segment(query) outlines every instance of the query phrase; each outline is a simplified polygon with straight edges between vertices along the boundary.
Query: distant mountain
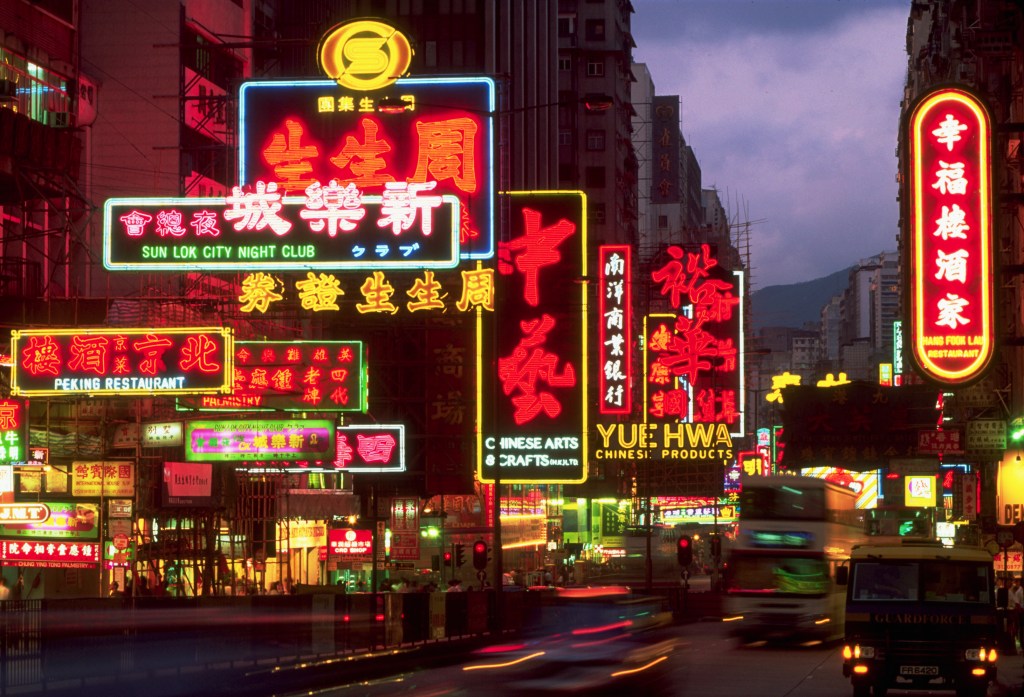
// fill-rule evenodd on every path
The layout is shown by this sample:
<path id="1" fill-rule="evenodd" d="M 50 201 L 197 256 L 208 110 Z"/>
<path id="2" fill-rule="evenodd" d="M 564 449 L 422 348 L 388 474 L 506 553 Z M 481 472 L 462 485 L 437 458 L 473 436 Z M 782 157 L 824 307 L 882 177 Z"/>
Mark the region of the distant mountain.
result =
<path id="1" fill-rule="evenodd" d="M 828 276 L 797 284 L 770 286 L 756 290 L 751 295 L 751 309 L 752 327 L 755 332 L 766 326 L 801 328 L 808 322 L 819 323 L 821 308 L 834 296 L 842 292 L 848 285 L 850 268 L 833 273 Z"/>

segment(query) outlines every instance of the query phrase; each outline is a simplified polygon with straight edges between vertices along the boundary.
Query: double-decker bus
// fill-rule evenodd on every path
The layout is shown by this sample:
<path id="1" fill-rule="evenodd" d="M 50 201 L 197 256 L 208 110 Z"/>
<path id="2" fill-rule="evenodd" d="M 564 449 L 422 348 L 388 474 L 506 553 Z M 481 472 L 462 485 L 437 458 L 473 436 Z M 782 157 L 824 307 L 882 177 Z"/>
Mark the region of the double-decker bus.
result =
<path id="1" fill-rule="evenodd" d="M 732 633 L 745 641 L 777 639 L 834 640 L 842 638 L 844 630 L 844 589 L 836 585 L 836 568 L 848 560 L 854 545 L 865 541 L 863 514 L 855 508 L 857 495 L 850 489 L 813 477 L 774 476 L 744 478 L 741 491 L 738 533 L 728 562 L 726 578 L 725 619 L 732 623 Z"/>

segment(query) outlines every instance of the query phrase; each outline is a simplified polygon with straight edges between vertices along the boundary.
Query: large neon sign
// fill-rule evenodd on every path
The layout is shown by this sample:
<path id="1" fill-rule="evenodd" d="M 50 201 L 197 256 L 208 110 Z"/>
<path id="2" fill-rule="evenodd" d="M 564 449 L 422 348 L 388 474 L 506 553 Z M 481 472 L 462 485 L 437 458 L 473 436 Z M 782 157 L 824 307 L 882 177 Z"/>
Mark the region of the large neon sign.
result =
<path id="1" fill-rule="evenodd" d="M 247 82 L 240 89 L 239 136 L 239 178 L 244 186 L 258 181 L 275 182 L 286 195 L 304 194 L 315 181 L 323 185 L 333 180 L 341 187 L 355 186 L 365 196 L 388 196 L 395 201 L 398 188 L 407 192 L 429 186 L 417 196 L 454 196 L 460 203 L 456 230 L 463 258 L 488 258 L 493 255 L 495 190 L 493 174 L 495 87 L 491 78 L 403 78 L 383 92 L 368 93 L 342 87 L 332 80 Z M 382 98 L 401 104 L 395 113 L 381 107 Z"/>
<path id="2" fill-rule="evenodd" d="M 478 479 L 491 483 L 499 467 L 502 482 L 583 482 L 586 478 L 583 455 L 587 447 L 587 333 L 586 260 L 585 195 L 581 192 L 511 192 L 510 197 L 512 227 L 510 239 L 499 247 L 497 270 L 501 317 L 487 316 L 494 323 L 485 330 L 478 324 L 483 355 L 496 355 L 496 373 L 483 376 L 483 360 L 477 361 L 481 393 L 477 402 L 478 424 Z"/>
<path id="3" fill-rule="evenodd" d="M 333 180 L 323 185 L 317 182 L 306 189 L 306 196 L 283 196 L 276 183 L 257 182 L 256 191 L 244 192 L 238 186 L 225 198 L 148 198 L 108 199 L 104 207 L 104 266 L 110 270 L 200 270 L 270 269 L 274 270 L 400 268 L 453 268 L 459 262 L 460 203 L 455 195 L 434 195 L 420 185 L 409 184 L 400 194 L 396 189 L 390 197 L 364 195 L 351 184 L 344 188 Z"/>
<path id="4" fill-rule="evenodd" d="M 264 411 L 271 410 L 327 412 L 365 411 L 367 402 L 367 374 L 362 341 L 239 341 L 235 343 L 233 392 L 229 395 L 206 395 L 179 399 L 179 408 L 207 411 Z"/>
<path id="5" fill-rule="evenodd" d="M 994 320 L 992 238 L 991 136 L 989 111 L 979 99 L 959 88 L 944 88 L 925 95 L 912 111 L 908 123 L 908 138 L 910 175 L 907 179 L 909 212 L 910 289 L 912 357 L 924 376 L 943 384 L 963 384 L 983 376 L 994 353 Z"/>
<path id="6" fill-rule="evenodd" d="M 152 328 L 146 329 L 110 328 L 17 330 L 11 332 L 11 352 L 14 359 L 11 374 L 11 394 L 19 395 L 87 394 L 91 395 L 227 393 L 231 391 L 233 367 L 233 334 L 231 328 Z"/>
<path id="7" fill-rule="evenodd" d="M 408 70 L 413 53 L 410 43 L 406 37 L 392 26 L 376 20 L 360 19 L 336 25 L 322 37 L 317 52 L 318 64 L 324 73 L 337 81 L 340 86 L 357 90 L 373 90 L 388 86 Z"/>

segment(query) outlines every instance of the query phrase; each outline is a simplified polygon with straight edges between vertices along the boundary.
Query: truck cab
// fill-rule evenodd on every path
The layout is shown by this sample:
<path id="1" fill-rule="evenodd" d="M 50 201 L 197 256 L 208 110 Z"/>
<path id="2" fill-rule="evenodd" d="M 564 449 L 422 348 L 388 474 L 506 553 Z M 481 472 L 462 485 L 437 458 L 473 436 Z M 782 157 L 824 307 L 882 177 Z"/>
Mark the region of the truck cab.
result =
<path id="1" fill-rule="evenodd" d="M 988 684 L 995 679 L 998 635 L 993 564 L 989 553 L 974 548 L 946 548 L 938 543 L 923 542 L 861 545 L 854 547 L 848 567 L 839 570 L 836 582 L 846 585 L 846 613 L 843 674 L 851 679 L 855 697 L 883 696 L 889 688 L 904 690 L 955 690 L 958 697 L 985 696 Z"/>

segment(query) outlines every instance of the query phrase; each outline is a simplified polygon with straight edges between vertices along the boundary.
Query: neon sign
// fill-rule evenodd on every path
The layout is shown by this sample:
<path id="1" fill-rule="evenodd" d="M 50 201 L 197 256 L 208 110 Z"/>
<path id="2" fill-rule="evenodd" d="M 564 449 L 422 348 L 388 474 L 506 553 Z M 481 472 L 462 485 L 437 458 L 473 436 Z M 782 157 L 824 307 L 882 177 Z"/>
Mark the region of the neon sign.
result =
<path id="1" fill-rule="evenodd" d="M 233 334 L 231 328 L 167 328 L 133 329 L 111 328 L 12 330 L 11 348 L 15 361 L 11 373 L 11 394 L 18 395 L 87 394 L 91 395 L 228 393 L 231 389 L 233 365 Z"/>
<path id="2" fill-rule="evenodd" d="M 585 194 L 581 192 L 546 192 L 511 192 L 510 197 L 512 227 L 510 239 L 499 246 L 497 264 L 497 295 L 501 300 L 501 318 L 487 317 L 498 324 L 487 331 L 478 323 L 478 337 L 483 355 L 496 355 L 496 374 L 482 375 L 483 360 L 477 362 L 481 394 L 478 400 L 478 478 L 491 483 L 499 466 L 501 482 L 582 482 L 587 478 L 582 455 L 587 449 L 587 308 L 586 285 L 580 281 L 586 274 Z"/>
<path id="3" fill-rule="evenodd" d="M 354 425 L 337 427 L 336 454 L 333 471 L 348 471 L 356 473 L 405 472 L 405 429 L 403 425 L 375 425 Z"/>
<path id="4" fill-rule="evenodd" d="M 631 392 L 632 356 L 632 344 L 630 331 L 632 323 L 631 284 L 631 248 L 627 245 L 601 245 L 598 255 L 599 278 L 598 287 L 599 300 L 598 335 L 599 392 L 599 411 L 603 414 L 630 414 L 632 410 Z"/>
<path id="5" fill-rule="evenodd" d="M 28 438 L 27 401 L 15 399 L 0 399 L 0 464 L 8 464 L 27 461 Z"/>
<path id="6" fill-rule="evenodd" d="M 0 515 L 0 536 L 11 537 L 58 538 L 62 540 L 77 539 L 99 539 L 98 506 L 94 504 L 63 502 L 50 502 L 42 507 L 48 514 L 40 519 L 25 521 L 6 520 Z M 21 508 L 29 507 L 32 513 L 37 513 L 38 504 L 20 504 Z"/>
<path id="7" fill-rule="evenodd" d="M 99 563 L 100 544 L 95 542 L 33 541 L 0 540 L 0 560 L 6 565 L 19 567 L 60 568 L 75 568 L 86 569 L 96 567 Z"/>
<path id="8" fill-rule="evenodd" d="M 244 192 L 238 185 L 224 198 L 109 198 L 104 205 L 104 267 L 110 270 L 203 270 L 270 269 L 279 270 L 397 268 L 453 268 L 459 261 L 460 208 L 457 196 L 422 194 L 424 185 L 411 185 L 385 196 L 364 195 L 351 184 L 343 188 L 334 180 L 321 186 L 319 182 L 309 185 L 304 196 L 283 196 L 276 182 L 256 182 L 255 191 Z"/>
<path id="9" fill-rule="evenodd" d="M 327 533 L 328 537 L 328 553 L 332 555 L 339 555 L 347 558 L 362 557 L 370 558 L 372 548 L 372 530 L 344 528 L 342 529 L 329 529 Z"/>
<path id="10" fill-rule="evenodd" d="M 994 320 L 992 239 L 991 136 L 989 111 L 981 101 L 961 89 L 945 88 L 926 94 L 914 108 L 908 122 L 909 172 L 908 180 L 911 331 L 913 360 L 925 376 L 942 384 L 963 384 L 981 377 L 988 367 L 994 352 Z"/>
<path id="11" fill-rule="evenodd" d="M 393 27 L 380 21 L 362 19 L 338 24 L 323 35 L 317 50 L 318 65 L 325 74 L 337 81 L 340 86 L 365 91 L 380 89 L 391 84 L 408 70 L 413 54 L 411 46 L 407 38 Z"/>
<path id="12" fill-rule="evenodd" d="M 422 198 L 454 196 L 458 202 L 458 219 L 453 229 L 463 258 L 484 259 L 493 256 L 495 187 L 493 174 L 495 86 L 491 78 L 423 78 L 398 80 L 391 91 L 371 94 L 348 90 L 329 80 L 250 82 L 241 85 L 239 99 L 239 181 L 244 185 L 260 181 L 275 182 L 286 196 L 305 194 L 314 182 L 336 182 L 339 187 L 355 186 L 365 198 L 380 196 L 399 203 L 413 193 Z M 405 105 L 396 113 L 385 113 L 378 100 L 389 96 Z M 391 215 L 384 205 L 380 214 Z"/>
<path id="13" fill-rule="evenodd" d="M 328 460 L 335 455 L 335 426 L 332 420 L 263 420 L 255 418 L 244 420 L 220 421 L 194 421 L 186 424 L 186 461 L 192 462 L 215 461 L 269 461 Z"/>
<path id="14" fill-rule="evenodd" d="M 743 312 L 743 272 L 723 270 L 708 243 L 692 249 L 673 245 L 666 250 L 667 260 L 651 273 L 651 280 L 660 287 L 659 292 L 674 313 L 674 321 L 647 338 L 647 349 L 658 356 L 651 362 L 648 382 L 657 377 L 669 383 L 686 385 L 692 398 L 689 419 L 695 422 L 727 423 L 735 436 L 744 435 L 744 384 L 742 316 Z M 645 419 L 687 418 L 682 414 L 673 414 L 666 409 L 666 401 L 671 398 L 675 407 L 680 402 L 662 390 L 654 390 L 645 406 Z"/>
<path id="15" fill-rule="evenodd" d="M 235 343 L 233 392 L 229 395 L 207 395 L 179 398 L 178 407 L 206 411 L 266 411 L 365 412 L 367 403 L 367 370 L 364 357 L 364 343 L 357 341 L 239 341 Z"/>

